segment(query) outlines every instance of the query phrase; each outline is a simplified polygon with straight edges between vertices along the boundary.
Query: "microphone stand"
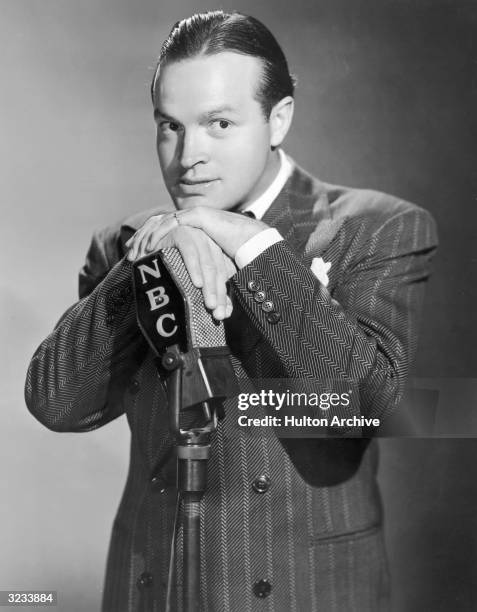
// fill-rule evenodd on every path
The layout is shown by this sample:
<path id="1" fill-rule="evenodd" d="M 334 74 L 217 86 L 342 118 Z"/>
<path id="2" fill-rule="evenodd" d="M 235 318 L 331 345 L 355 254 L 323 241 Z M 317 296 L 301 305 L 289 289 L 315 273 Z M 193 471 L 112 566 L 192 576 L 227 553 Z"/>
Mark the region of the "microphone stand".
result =
<path id="1" fill-rule="evenodd" d="M 167 350 L 161 361 L 162 365 L 169 373 L 167 388 L 169 411 L 169 426 L 176 443 L 177 453 L 177 485 L 179 498 L 182 502 L 183 548 L 183 598 L 184 612 L 200 612 L 200 504 L 206 489 L 207 461 L 210 455 L 210 434 L 217 428 L 217 416 L 207 401 L 201 403 L 205 423 L 200 427 L 184 429 L 180 425 L 180 412 L 182 404 L 182 376 L 186 360 L 176 344 Z"/>

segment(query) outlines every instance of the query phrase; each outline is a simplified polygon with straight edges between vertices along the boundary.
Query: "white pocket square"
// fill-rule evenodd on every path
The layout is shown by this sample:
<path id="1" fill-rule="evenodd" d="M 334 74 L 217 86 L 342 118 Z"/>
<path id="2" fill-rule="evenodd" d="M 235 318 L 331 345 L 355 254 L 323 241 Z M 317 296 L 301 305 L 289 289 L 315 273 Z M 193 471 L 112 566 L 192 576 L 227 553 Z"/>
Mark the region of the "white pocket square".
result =
<path id="1" fill-rule="evenodd" d="M 331 262 L 326 262 L 320 257 L 315 257 L 312 261 L 312 263 L 310 268 L 313 273 L 324 286 L 327 287 L 329 282 L 328 273 L 331 267 Z"/>

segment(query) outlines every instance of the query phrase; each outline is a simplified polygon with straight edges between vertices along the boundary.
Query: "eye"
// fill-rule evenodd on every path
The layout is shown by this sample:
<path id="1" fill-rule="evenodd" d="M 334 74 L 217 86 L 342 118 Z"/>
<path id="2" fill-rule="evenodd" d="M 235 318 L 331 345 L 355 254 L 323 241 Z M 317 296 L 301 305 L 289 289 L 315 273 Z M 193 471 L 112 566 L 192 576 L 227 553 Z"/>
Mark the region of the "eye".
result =
<path id="1" fill-rule="evenodd" d="M 179 124 L 171 121 L 163 121 L 159 124 L 162 131 L 165 132 L 169 131 L 176 132 L 178 131 L 180 127 Z"/>
<path id="2" fill-rule="evenodd" d="M 232 128 L 234 124 L 230 120 L 217 118 L 213 119 L 209 122 L 209 128 L 211 131 L 211 133 L 217 136 L 225 135 L 225 132 L 228 132 Z"/>

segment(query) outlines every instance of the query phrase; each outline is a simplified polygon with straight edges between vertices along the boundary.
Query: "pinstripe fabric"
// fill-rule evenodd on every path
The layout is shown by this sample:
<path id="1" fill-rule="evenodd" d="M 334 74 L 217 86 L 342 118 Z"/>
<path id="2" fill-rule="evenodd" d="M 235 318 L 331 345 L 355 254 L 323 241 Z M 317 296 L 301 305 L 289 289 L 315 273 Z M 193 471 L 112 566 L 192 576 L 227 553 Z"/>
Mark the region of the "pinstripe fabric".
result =
<path id="1" fill-rule="evenodd" d="M 287 240 L 272 246 L 233 277 L 234 314 L 226 326 L 227 340 L 232 350 L 234 366 L 244 391 L 251 388 L 249 378 L 341 379 L 357 384 L 361 414 L 383 416 L 397 405 L 416 342 L 418 317 L 430 260 L 437 244 L 434 222 L 424 210 L 380 193 L 325 185 L 297 168 L 263 220 L 278 229 Z M 209 485 L 203 503 L 202 609 L 207 612 L 370 611 L 386 609 L 389 588 L 381 530 L 381 506 L 375 478 L 377 458 L 375 443 L 360 439 L 280 440 L 270 428 L 244 428 L 237 425 L 237 407 L 231 400 L 213 438 L 208 477 Z M 164 389 L 156 374 L 154 360 L 137 329 L 130 290 L 131 266 L 123 257 L 125 241 L 153 210 L 95 235 L 80 277 L 80 302 L 71 308 L 36 352 L 30 365 L 25 389 L 28 408 L 45 426 L 58 431 L 88 431 L 126 413 L 131 430 L 130 467 L 126 486 L 113 527 L 102 610 L 114 612 L 163 611 L 175 500 L 174 471 Z M 261 285 L 282 318 L 272 324 L 247 287 L 251 279 Z M 314 256 L 332 262 L 329 286 L 325 289 L 309 270 Z M 175 597 L 176 609 L 181 611 L 181 536 L 179 532 Z M 262 474 L 270 479 L 270 489 L 261 494 L 254 491 L 253 480 Z M 272 586 L 267 598 L 256 597 L 253 586 L 264 579 Z"/>

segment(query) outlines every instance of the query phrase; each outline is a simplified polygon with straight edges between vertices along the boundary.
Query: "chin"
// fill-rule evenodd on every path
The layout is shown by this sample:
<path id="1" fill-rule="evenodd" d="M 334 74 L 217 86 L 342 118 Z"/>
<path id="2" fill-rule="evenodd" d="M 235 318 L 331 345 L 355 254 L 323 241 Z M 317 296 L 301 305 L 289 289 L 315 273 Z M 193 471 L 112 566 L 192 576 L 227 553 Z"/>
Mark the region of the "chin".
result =
<path id="1" fill-rule="evenodd" d="M 234 207 L 234 204 L 224 206 L 221 202 L 218 202 L 216 198 L 209 198 L 205 196 L 201 195 L 194 195 L 188 197 L 178 198 L 174 199 L 174 203 L 177 209 L 181 210 L 185 210 L 193 208 L 200 206 L 213 208 L 219 210 L 228 210 Z"/>
<path id="2" fill-rule="evenodd" d="M 193 208 L 200 206 L 211 206 L 208 202 L 207 198 L 201 195 L 192 195 L 194 196 L 183 197 L 174 199 L 174 203 L 177 209 L 181 210 L 185 210 Z"/>

